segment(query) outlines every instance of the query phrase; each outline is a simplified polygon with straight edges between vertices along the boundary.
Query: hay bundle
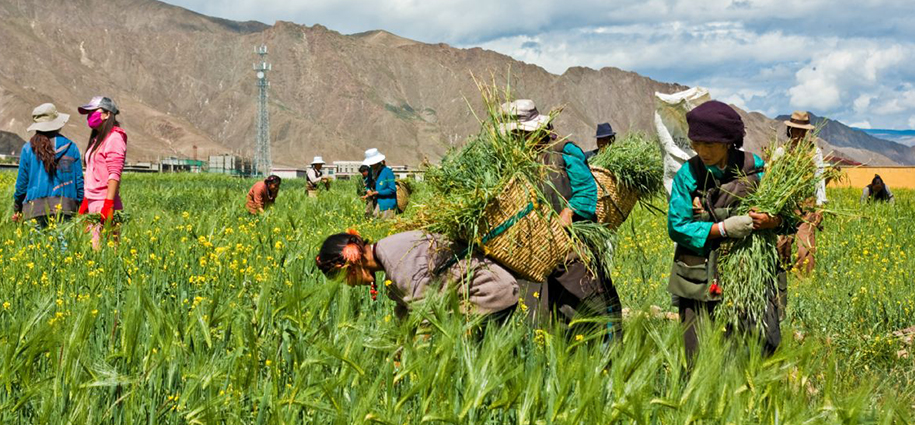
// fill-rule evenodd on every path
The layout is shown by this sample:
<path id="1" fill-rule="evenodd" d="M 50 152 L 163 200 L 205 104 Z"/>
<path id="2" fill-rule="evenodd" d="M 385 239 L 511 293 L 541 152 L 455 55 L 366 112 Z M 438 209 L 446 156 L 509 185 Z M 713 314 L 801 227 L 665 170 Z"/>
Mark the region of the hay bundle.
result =
<path id="1" fill-rule="evenodd" d="M 767 303 L 767 292 L 772 290 L 776 278 L 778 257 L 776 248 L 777 236 L 775 229 L 754 231 L 749 237 L 737 240 L 729 240 L 722 244 L 718 264 L 721 279 L 722 301 L 716 312 L 717 317 L 735 325 L 745 318 L 752 323 L 762 323 Z M 815 195 L 817 182 L 822 178 L 832 178 L 838 175 L 838 170 L 830 168 L 825 171 L 825 175 L 819 175 L 817 165 L 814 160 L 815 146 L 811 139 L 807 139 L 794 146 L 785 146 L 785 153 L 769 163 L 756 191 L 745 197 L 737 208 L 736 214 L 747 214 L 750 210 L 780 217 L 783 221 L 782 229 L 794 229 L 805 213 L 804 202 Z"/>
<path id="2" fill-rule="evenodd" d="M 630 133 L 603 150 L 589 161 L 593 174 L 598 185 L 598 198 L 597 211 L 598 221 L 606 224 L 611 228 L 616 228 L 625 221 L 638 199 L 646 199 L 657 195 L 663 186 L 663 163 L 656 143 L 647 137 L 637 133 Z"/>

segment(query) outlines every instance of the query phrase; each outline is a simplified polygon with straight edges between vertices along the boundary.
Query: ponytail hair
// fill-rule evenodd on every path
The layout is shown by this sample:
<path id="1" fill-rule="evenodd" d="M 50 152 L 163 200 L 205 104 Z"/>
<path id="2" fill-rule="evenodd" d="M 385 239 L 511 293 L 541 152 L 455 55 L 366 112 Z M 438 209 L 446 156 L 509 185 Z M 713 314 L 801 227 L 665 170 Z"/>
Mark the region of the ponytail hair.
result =
<path id="1" fill-rule="evenodd" d="M 337 233 L 326 238 L 322 245 L 316 258 L 316 265 L 326 277 L 336 278 L 344 268 L 351 264 L 357 263 L 363 258 L 364 248 L 369 242 L 361 237 L 356 231 L 352 230 L 343 233 Z"/>
<path id="2" fill-rule="evenodd" d="M 30 140 L 30 144 L 33 152 L 37 158 L 41 161 L 48 176 L 53 178 L 56 172 L 57 166 L 56 147 L 52 140 L 57 136 L 57 132 L 45 132 L 37 131 Z"/>

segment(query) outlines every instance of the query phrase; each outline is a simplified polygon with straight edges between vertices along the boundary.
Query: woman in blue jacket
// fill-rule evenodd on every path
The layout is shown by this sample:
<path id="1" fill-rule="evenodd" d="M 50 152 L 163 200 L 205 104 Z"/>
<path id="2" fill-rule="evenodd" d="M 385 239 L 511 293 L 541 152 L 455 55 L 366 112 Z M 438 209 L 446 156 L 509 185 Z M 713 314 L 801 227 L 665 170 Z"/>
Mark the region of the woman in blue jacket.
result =
<path id="1" fill-rule="evenodd" d="M 83 198 L 83 172 L 79 150 L 75 143 L 58 133 L 70 118 L 68 114 L 59 113 L 53 104 L 47 103 L 34 108 L 32 115 L 33 123 L 27 130 L 36 132 L 22 148 L 14 196 L 12 221 L 29 220 L 35 219 L 40 227 L 47 227 L 50 218 L 65 219 L 76 213 Z"/>
<path id="2" fill-rule="evenodd" d="M 397 208 L 397 192 L 395 178 L 392 170 L 386 166 L 384 161 L 386 157 L 378 151 L 378 149 L 373 148 L 365 151 L 365 159 L 363 164 L 371 167 L 372 173 L 374 177 L 374 190 L 367 193 L 367 195 L 374 197 L 376 202 L 375 213 L 376 218 L 389 219 L 393 218 Z"/>

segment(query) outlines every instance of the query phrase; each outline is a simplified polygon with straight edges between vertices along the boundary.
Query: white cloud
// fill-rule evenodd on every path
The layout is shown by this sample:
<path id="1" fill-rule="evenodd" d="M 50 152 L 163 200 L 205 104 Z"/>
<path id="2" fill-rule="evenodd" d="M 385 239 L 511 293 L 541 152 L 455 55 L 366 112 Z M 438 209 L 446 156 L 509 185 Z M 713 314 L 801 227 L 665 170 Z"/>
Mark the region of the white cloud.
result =
<path id="1" fill-rule="evenodd" d="M 911 129 L 915 129 L 915 114 L 908 119 L 908 128 Z"/>
<path id="2" fill-rule="evenodd" d="M 856 128 L 865 129 L 871 129 L 872 127 L 869 121 L 862 121 L 860 122 L 856 122 L 848 124 L 848 126 Z"/>

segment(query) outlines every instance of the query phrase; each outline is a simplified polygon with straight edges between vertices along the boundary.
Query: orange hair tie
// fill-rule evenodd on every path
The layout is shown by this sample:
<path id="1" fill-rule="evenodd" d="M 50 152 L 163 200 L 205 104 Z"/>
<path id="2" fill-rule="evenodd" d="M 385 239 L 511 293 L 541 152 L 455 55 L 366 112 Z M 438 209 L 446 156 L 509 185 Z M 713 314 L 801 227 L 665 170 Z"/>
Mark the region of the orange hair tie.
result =
<path id="1" fill-rule="evenodd" d="M 359 261 L 362 255 L 362 251 L 358 245 L 354 243 L 351 243 L 346 245 L 342 251 L 341 256 L 349 263 L 355 263 Z"/>
<path id="2" fill-rule="evenodd" d="M 347 229 L 345 233 L 355 236 L 361 237 L 361 236 L 357 230 L 352 228 L 348 229 Z"/>

